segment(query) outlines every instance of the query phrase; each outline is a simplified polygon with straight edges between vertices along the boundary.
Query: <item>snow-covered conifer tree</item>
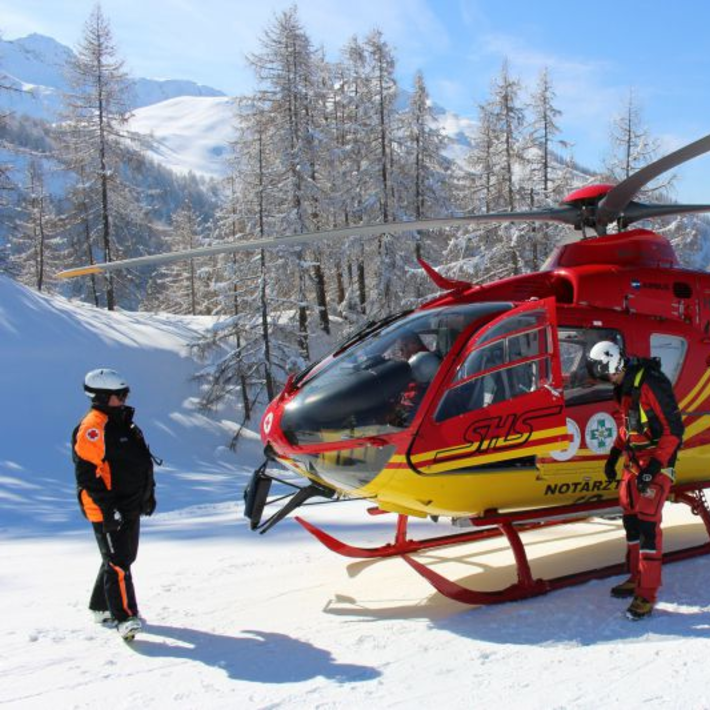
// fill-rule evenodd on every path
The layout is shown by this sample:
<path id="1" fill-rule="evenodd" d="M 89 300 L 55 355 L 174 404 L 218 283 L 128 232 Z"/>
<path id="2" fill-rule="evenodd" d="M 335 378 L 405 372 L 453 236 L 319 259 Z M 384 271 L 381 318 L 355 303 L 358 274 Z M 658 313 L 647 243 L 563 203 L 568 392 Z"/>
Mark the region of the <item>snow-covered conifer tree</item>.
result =
<path id="1" fill-rule="evenodd" d="M 606 168 L 611 179 L 617 182 L 625 179 L 657 158 L 659 150 L 659 141 L 651 136 L 648 127 L 644 125 L 642 107 L 633 90 L 630 88 L 622 108 L 612 121 L 610 129 L 610 152 L 606 162 Z M 641 199 L 667 199 L 672 188 L 674 175 L 668 173 L 644 187 L 637 197 Z"/>
<path id="2" fill-rule="evenodd" d="M 523 203 L 525 209 L 535 209 L 557 204 L 570 189 L 569 161 L 562 160 L 563 151 L 569 146 L 558 138 L 561 131 L 558 122 L 562 113 L 555 105 L 556 95 L 548 69 L 544 68 L 540 74 L 529 104 L 531 119 L 524 146 L 525 162 Z M 532 223 L 528 226 L 529 234 L 526 247 L 523 251 L 525 270 L 537 270 L 565 230 L 562 226 L 542 223 Z"/>
<path id="3" fill-rule="evenodd" d="M 398 118 L 395 105 L 398 89 L 394 74 L 395 62 L 393 51 L 380 30 L 372 30 L 364 41 L 366 64 L 367 89 L 364 122 L 366 129 L 365 137 L 368 148 L 366 174 L 361 175 L 367 182 L 370 192 L 366 197 L 368 207 L 364 216 L 366 222 L 388 222 L 396 219 L 397 213 L 395 198 L 395 148 L 394 144 Z M 377 270 L 377 284 L 376 295 L 371 300 L 371 312 L 375 314 L 391 312 L 399 302 L 397 279 L 406 277 L 399 268 L 397 247 L 394 239 L 384 230 L 378 239 Z"/>
<path id="4" fill-rule="evenodd" d="M 148 290 L 148 295 L 142 305 L 143 309 L 195 315 L 207 313 L 207 306 L 209 287 L 209 275 L 200 269 L 204 260 L 189 259 L 183 262 L 170 263 L 161 268 L 154 274 Z M 187 200 L 174 214 L 171 227 L 164 239 L 171 252 L 193 249 L 204 245 L 205 230 L 202 220 Z"/>
<path id="5" fill-rule="evenodd" d="M 60 222 L 51 199 L 45 189 L 45 182 L 41 164 L 38 160 L 32 159 L 28 162 L 26 184 L 22 186 L 22 194 L 18 208 L 19 215 L 14 225 L 14 233 L 11 242 L 11 261 L 13 265 L 13 272 L 21 282 L 39 291 L 53 291 L 51 277 L 59 268 L 62 261 L 62 252 L 65 243 L 61 235 Z"/>
<path id="6" fill-rule="evenodd" d="M 482 213 L 501 210 L 513 211 L 519 208 L 524 192 L 518 176 L 524 156 L 521 149 L 524 141 L 525 112 L 520 100 L 521 86 L 519 80 L 512 77 L 506 59 L 499 74 L 492 83 L 490 99 L 479 106 L 479 122 L 478 133 L 468 161 L 471 172 L 471 192 L 476 212 Z M 480 278 L 498 277 L 512 273 L 520 273 L 522 268 L 518 253 L 525 228 L 518 225 L 503 224 L 487 226 L 478 231 L 479 237 L 472 243 L 476 258 L 472 263 L 474 275 Z M 454 241 L 453 249 L 458 249 L 461 238 Z"/>
<path id="7" fill-rule="evenodd" d="M 399 159 L 400 171 L 397 193 L 400 197 L 400 209 L 411 219 L 418 220 L 452 214 L 452 205 L 450 180 L 452 176 L 451 161 L 445 157 L 446 139 L 442 131 L 437 127 L 428 92 L 422 73 L 417 72 L 408 106 L 402 117 L 402 133 L 400 141 Z M 423 257 L 421 236 L 417 232 L 414 236 L 414 255 L 417 259 Z M 414 283 L 415 287 L 414 296 L 419 299 L 423 294 L 421 281 L 417 279 Z M 436 242 L 436 235 L 429 232 L 427 236 L 430 252 Z M 426 287 L 430 286 L 427 278 Z"/>
<path id="8" fill-rule="evenodd" d="M 70 89 L 64 97 L 64 155 L 68 169 L 74 173 L 79 184 L 72 203 L 75 225 L 84 222 L 83 228 L 93 254 L 96 249 L 102 260 L 109 262 L 117 258 L 134 255 L 140 250 L 136 243 L 137 236 L 147 228 L 148 222 L 137 198 L 123 178 L 123 171 L 129 168 L 125 144 L 121 140 L 127 138 L 126 125 L 128 114 L 128 78 L 114 42 L 110 24 L 103 14 L 100 5 L 96 5 L 85 23 L 82 38 L 68 67 L 67 76 Z M 128 276 L 114 277 L 110 271 L 105 278 L 105 296 L 107 309 L 112 310 L 117 304 L 115 282 Z"/>

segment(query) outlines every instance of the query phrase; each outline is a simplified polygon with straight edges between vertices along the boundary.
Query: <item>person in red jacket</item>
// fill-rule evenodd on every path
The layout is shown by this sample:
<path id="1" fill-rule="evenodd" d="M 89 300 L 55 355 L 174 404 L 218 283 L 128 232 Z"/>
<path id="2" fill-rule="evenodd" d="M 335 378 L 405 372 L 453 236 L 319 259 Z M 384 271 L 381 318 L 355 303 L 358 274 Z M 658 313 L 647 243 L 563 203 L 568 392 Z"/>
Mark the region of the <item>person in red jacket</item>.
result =
<path id="1" fill-rule="evenodd" d="M 617 598 L 634 597 L 626 613 L 633 620 L 644 618 L 652 613 L 661 584 L 662 548 L 662 510 L 675 478 L 674 467 L 684 432 L 684 428 L 672 385 L 660 368 L 660 362 L 657 358 L 647 359 L 625 357 L 618 345 L 609 341 L 601 341 L 591 349 L 587 362 L 590 376 L 613 382 L 615 398 L 620 407 L 623 421 L 605 465 L 605 476 L 610 482 L 617 479 L 616 465 L 623 454 L 624 462 L 619 494 L 627 543 L 627 561 L 631 577 L 611 589 L 611 595 Z"/>
<path id="2" fill-rule="evenodd" d="M 154 459 L 140 429 L 133 423 L 134 409 L 125 404 L 130 390 L 125 380 L 114 370 L 103 368 L 89 372 L 85 377 L 84 391 L 91 399 L 92 407 L 72 433 L 72 448 L 79 503 L 83 513 L 92 524 L 102 561 L 88 604 L 97 622 L 116 627 L 123 638 L 131 640 L 142 627 L 130 568 L 137 555 L 140 531 L 140 515 L 152 515 L 156 507 L 153 467 Z"/>

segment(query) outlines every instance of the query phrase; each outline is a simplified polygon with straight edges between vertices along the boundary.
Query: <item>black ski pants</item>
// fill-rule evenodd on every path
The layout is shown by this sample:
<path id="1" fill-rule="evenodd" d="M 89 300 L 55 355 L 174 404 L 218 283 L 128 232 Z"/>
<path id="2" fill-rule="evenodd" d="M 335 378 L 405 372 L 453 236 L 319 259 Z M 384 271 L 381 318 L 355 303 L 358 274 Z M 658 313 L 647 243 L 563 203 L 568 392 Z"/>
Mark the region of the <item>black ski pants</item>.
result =
<path id="1" fill-rule="evenodd" d="M 108 533 L 103 531 L 103 523 L 92 523 L 102 561 L 90 599 L 89 608 L 95 611 L 110 611 L 115 619 L 120 622 L 131 616 L 138 616 L 138 610 L 131 572 L 131 566 L 137 557 L 140 532 L 140 516 L 136 516 L 124 520 L 119 530 Z"/>

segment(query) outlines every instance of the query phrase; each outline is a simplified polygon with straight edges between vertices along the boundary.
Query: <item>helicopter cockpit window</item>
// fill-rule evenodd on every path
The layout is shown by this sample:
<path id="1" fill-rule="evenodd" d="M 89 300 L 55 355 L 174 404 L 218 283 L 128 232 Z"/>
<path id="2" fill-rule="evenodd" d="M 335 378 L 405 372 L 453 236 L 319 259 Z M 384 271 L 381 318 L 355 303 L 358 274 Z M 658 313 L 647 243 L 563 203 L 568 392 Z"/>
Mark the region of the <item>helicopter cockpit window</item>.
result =
<path id="1" fill-rule="evenodd" d="M 280 425 L 286 437 L 295 445 L 379 436 L 403 430 L 409 426 L 429 386 L 445 357 L 463 330 L 475 321 L 498 314 L 512 307 L 510 303 L 481 303 L 445 307 L 412 313 L 385 325 L 336 355 L 332 360 L 303 381 L 296 396 L 285 406 Z"/>
<path id="2" fill-rule="evenodd" d="M 613 385 L 608 382 L 593 380 L 589 375 L 586 364 L 587 356 L 592 347 L 598 342 L 604 340 L 615 342 L 623 348 L 623 338 L 617 330 L 600 328 L 588 328 L 560 326 L 558 330 L 558 335 L 564 394 L 566 406 L 571 406 L 608 400 L 613 398 Z"/>
<path id="3" fill-rule="evenodd" d="M 544 383 L 549 381 L 551 370 L 549 329 L 541 326 L 545 320 L 545 313 L 538 311 L 531 311 L 503 321 L 484 335 L 477 346 L 462 363 L 455 377 L 453 385 L 442 399 L 435 417 L 436 421 L 442 421 L 466 412 L 480 409 L 499 402 L 512 399 L 536 390 Z"/>

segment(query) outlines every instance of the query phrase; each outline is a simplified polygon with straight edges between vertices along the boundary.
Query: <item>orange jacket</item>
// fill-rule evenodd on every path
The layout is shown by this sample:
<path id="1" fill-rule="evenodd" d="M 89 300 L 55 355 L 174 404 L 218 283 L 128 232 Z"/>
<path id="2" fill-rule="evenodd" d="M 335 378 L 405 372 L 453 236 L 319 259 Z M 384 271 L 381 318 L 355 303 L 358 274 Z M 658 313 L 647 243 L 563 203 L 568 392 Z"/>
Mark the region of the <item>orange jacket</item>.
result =
<path id="1" fill-rule="evenodd" d="M 144 511 L 147 502 L 154 493 L 153 460 L 140 430 L 133 422 L 133 407 L 107 407 L 93 406 L 73 432 L 72 443 L 79 502 L 86 517 L 93 522 L 100 522 L 117 510 L 124 516 L 137 515 Z"/>

